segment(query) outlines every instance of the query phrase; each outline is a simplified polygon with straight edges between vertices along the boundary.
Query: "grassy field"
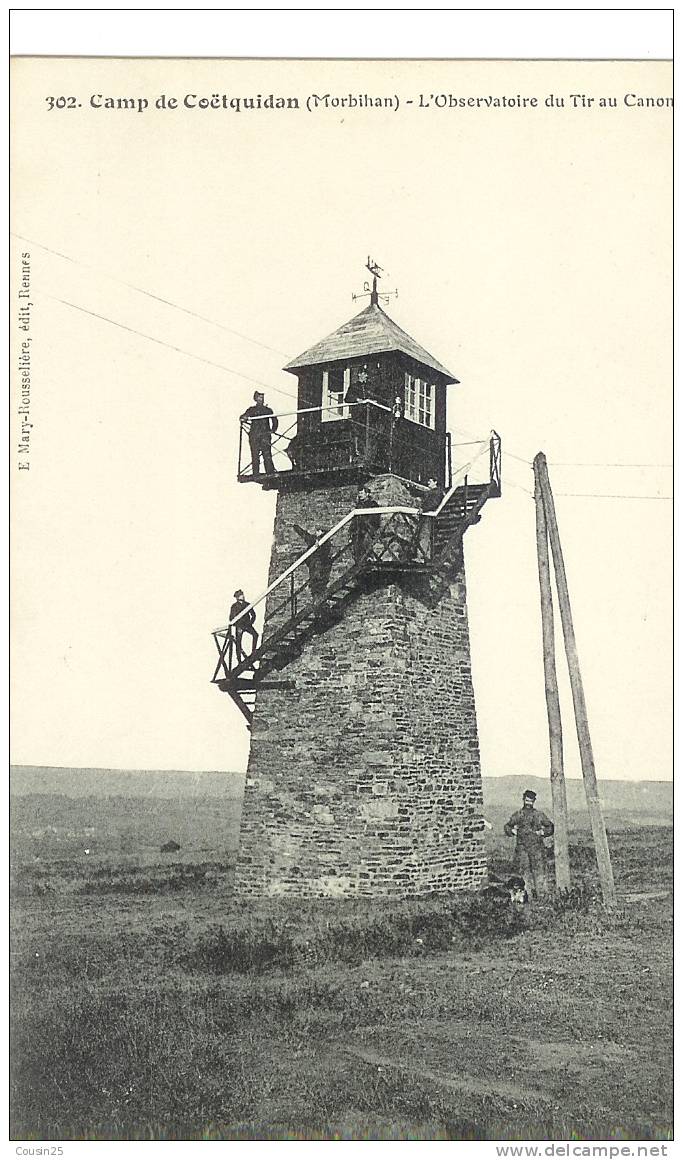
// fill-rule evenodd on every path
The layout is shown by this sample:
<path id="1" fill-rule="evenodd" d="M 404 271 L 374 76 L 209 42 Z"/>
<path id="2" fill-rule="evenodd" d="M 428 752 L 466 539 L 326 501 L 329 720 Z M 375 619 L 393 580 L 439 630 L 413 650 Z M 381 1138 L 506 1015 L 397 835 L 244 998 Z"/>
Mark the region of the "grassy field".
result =
<path id="1" fill-rule="evenodd" d="M 48 859 L 15 866 L 13 920 L 12 1138 L 21 1139 L 634 1139 L 668 1139 L 671 1134 L 671 829 L 645 827 L 611 835 L 620 907 L 607 915 L 595 899 L 595 870 L 586 833 L 575 833 L 571 849 L 577 890 L 561 903 L 529 906 L 523 916 L 494 916 L 469 896 L 393 905 L 340 903 L 244 905 L 230 897 L 231 857 L 211 850 L 194 863 L 185 858 L 134 861 Z M 504 871 L 509 848 L 491 843 L 492 868 Z"/>

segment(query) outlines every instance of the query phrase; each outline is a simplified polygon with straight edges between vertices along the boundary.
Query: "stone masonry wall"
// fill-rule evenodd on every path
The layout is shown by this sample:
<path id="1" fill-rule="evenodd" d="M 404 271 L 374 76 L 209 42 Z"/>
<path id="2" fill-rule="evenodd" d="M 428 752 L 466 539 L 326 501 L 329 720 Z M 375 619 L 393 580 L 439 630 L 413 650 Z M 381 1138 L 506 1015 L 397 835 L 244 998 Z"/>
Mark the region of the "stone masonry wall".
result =
<path id="1" fill-rule="evenodd" d="M 242 896 L 415 896 L 478 885 L 485 875 L 480 764 L 471 669 L 464 574 L 462 570 L 436 595 L 424 575 L 368 585 L 349 602 L 342 619 L 313 636 L 298 655 L 271 679 L 293 682 L 294 688 L 260 688 L 257 694 L 241 826 L 235 891 Z M 283 492 L 278 495 L 271 569 L 271 581 L 300 555 L 304 547 L 291 525 L 295 522 L 311 530 L 330 527 L 355 505 L 356 488 L 342 486 L 305 493 Z"/>

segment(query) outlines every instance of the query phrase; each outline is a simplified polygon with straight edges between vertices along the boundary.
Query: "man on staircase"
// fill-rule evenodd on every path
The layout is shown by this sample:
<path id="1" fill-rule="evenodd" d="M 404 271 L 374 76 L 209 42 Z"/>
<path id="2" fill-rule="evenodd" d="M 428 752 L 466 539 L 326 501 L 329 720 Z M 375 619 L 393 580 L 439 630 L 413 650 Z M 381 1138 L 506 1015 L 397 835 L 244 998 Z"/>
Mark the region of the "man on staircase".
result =
<path id="1" fill-rule="evenodd" d="M 418 533 L 415 554 L 418 562 L 430 562 L 432 555 L 434 518 L 430 515 L 428 519 L 420 518 L 418 522 Z M 427 484 L 427 491 L 422 501 L 421 510 L 423 514 L 435 512 L 444 497 L 444 491 L 439 487 L 435 478 L 430 477 Z"/>
<path id="2" fill-rule="evenodd" d="M 368 514 L 356 516 L 352 522 L 350 532 L 353 553 L 356 563 L 360 563 L 365 553 L 370 547 L 380 527 L 380 515 Z M 360 488 L 356 501 L 356 508 L 364 509 L 380 507 L 367 486 Z"/>
<path id="3" fill-rule="evenodd" d="M 330 543 L 326 541 L 321 543 L 321 539 L 325 532 L 319 528 L 315 534 L 307 530 L 296 523 L 292 525 L 309 549 L 317 545 L 317 550 L 308 558 L 307 563 L 309 578 L 309 588 L 314 599 L 318 599 L 323 593 L 329 581 L 332 567 Z"/>
<path id="4" fill-rule="evenodd" d="M 229 621 L 232 626 L 236 618 L 240 618 L 234 626 L 234 634 L 236 650 L 237 664 L 245 658 L 242 642 L 243 635 L 249 635 L 252 639 L 252 653 L 256 650 L 258 643 L 258 634 L 254 627 L 255 619 L 255 612 L 246 601 L 242 590 L 236 590 L 234 594 L 234 602 L 230 608 Z"/>

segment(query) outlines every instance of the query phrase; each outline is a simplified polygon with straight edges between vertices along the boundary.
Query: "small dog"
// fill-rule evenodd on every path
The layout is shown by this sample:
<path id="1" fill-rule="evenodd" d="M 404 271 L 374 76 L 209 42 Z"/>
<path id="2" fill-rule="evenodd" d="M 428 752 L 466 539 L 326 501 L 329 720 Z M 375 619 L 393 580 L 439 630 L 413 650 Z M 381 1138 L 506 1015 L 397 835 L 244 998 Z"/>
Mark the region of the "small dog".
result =
<path id="1" fill-rule="evenodd" d="M 481 896 L 493 902 L 506 903 L 512 903 L 516 905 L 528 904 L 529 898 L 524 878 L 519 875 L 512 875 L 504 881 L 500 880 L 494 880 L 480 891 Z"/>
<path id="2" fill-rule="evenodd" d="M 525 881 L 520 875 L 514 875 L 504 880 L 493 880 L 474 894 L 463 916 L 465 930 L 474 935 L 481 936 L 492 934 L 511 936 L 524 926 L 527 914 L 528 895 L 525 886 Z"/>

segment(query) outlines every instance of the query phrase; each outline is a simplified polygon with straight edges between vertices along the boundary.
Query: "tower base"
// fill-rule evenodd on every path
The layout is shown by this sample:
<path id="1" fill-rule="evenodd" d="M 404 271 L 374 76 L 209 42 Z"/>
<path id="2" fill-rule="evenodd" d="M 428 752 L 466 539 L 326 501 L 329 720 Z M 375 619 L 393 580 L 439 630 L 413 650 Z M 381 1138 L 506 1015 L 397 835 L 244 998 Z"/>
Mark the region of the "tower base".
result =
<path id="1" fill-rule="evenodd" d="M 257 692 L 242 817 L 235 889 L 240 897 L 412 897 L 478 886 L 486 875 L 482 817 L 483 801 L 467 617 L 464 567 L 446 584 L 423 574 L 361 580 L 340 619 L 322 626 L 282 671 L 283 687 L 262 687 Z M 328 528 L 354 506 L 356 491 L 353 487 L 278 494 L 271 579 L 280 574 L 303 550 L 292 525 Z"/>

